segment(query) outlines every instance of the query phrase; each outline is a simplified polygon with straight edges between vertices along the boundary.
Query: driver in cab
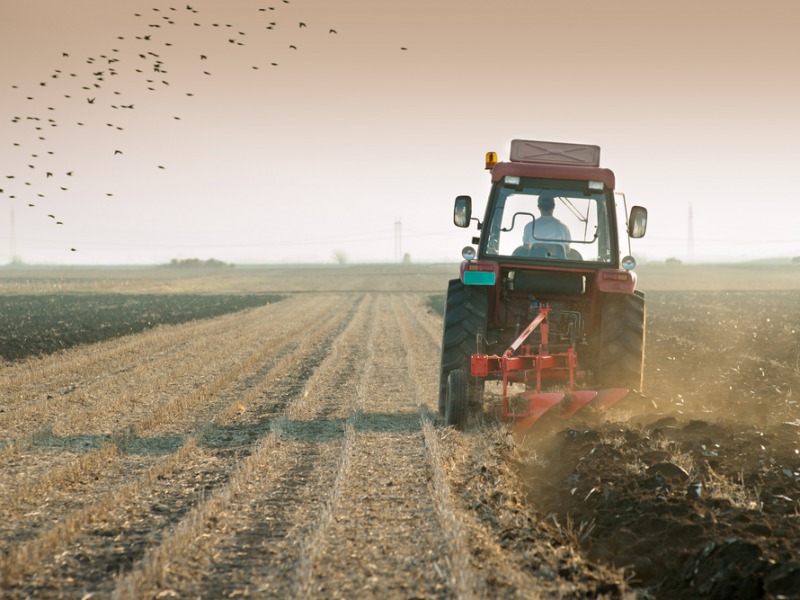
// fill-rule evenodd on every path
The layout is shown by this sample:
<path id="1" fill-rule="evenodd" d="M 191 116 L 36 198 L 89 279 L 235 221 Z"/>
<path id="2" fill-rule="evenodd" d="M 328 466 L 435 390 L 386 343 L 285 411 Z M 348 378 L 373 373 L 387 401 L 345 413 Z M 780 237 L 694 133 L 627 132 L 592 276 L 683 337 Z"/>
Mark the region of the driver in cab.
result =
<path id="1" fill-rule="evenodd" d="M 535 257 L 538 249 L 542 251 L 542 257 L 559 258 L 564 258 L 571 252 L 567 241 L 571 239 L 570 231 L 566 225 L 553 216 L 556 200 L 551 196 L 543 194 L 538 197 L 538 206 L 541 216 L 525 226 L 523 233 L 523 244 Z"/>

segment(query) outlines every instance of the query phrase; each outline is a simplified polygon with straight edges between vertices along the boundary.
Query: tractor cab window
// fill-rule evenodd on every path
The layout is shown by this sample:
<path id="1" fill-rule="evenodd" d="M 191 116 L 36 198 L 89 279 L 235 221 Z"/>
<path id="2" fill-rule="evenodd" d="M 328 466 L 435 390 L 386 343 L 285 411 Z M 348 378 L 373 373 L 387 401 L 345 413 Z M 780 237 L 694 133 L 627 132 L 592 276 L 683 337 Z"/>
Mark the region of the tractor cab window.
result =
<path id="1" fill-rule="evenodd" d="M 487 255 L 537 259 L 598 262 L 613 262 L 609 228 L 608 205 L 606 197 L 602 192 L 586 195 L 583 189 L 562 189 L 524 186 L 508 187 L 497 185 L 493 212 L 489 215 L 488 234 L 485 250 Z"/>

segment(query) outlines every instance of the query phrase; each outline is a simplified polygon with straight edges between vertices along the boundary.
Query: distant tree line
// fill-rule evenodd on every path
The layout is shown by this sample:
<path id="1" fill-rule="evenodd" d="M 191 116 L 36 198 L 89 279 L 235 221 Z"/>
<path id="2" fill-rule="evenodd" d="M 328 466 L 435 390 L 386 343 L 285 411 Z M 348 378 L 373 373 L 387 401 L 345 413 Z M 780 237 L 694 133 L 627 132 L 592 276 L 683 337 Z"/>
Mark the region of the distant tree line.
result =
<path id="1" fill-rule="evenodd" d="M 173 258 L 167 266 L 172 267 L 182 267 L 195 268 L 199 267 L 206 268 L 234 268 L 233 264 L 228 263 L 215 259 L 202 260 L 197 258 L 181 259 L 177 259 Z"/>

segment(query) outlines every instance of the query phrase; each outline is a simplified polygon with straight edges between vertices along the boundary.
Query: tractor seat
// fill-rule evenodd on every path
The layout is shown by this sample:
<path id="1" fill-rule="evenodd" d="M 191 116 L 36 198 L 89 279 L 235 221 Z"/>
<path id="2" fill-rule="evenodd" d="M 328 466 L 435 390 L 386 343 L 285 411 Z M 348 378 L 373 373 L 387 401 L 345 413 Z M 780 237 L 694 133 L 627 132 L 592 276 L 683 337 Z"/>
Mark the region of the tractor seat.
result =
<path id="1" fill-rule="evenodd" d="M 563 245 L 555 243 L 533 243 L 529 256 L 537 258 L 545 258 L 566 259 L 566 253 Z"/>

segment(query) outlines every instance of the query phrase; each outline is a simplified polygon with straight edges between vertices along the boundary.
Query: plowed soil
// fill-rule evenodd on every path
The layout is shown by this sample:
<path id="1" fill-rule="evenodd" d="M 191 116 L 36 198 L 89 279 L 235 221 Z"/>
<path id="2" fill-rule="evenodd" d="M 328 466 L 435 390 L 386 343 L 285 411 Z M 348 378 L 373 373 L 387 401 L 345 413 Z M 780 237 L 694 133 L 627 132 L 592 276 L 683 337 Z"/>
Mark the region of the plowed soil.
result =
<path id="1" fill-rule="evenodd" d="M 711 291 L 670 291 L 687 285 L 684 273 L 640 279 L 647 294 L 646 396 L 628 397 L 606 412 L 577 415 L 567 421 L 547 417 L 524 435 L 514 435 L 495 418 L 497 398 L 490 393 L 484 410 L 461 432 L 441 426 L 436 413 L 441 316 L 435 309 L 457 266 L 255 270 L 211 275 L 94 272 L 0 276 L 0 291 L 17 296 L 53 293 L 50 281 L 59 281 L 58 294 L 281 294 L 283 300 L 205 318 L 159 325 L 103 341 L 92 338 L 59 352 L 7 361 L 0 366 L 0 587 L 2 598 L 357 598 L 728 598 L 797 597 L 800 584 L 800 303 L 784 276 L 777 285 L 748 290 L 739 273 Z"/>

